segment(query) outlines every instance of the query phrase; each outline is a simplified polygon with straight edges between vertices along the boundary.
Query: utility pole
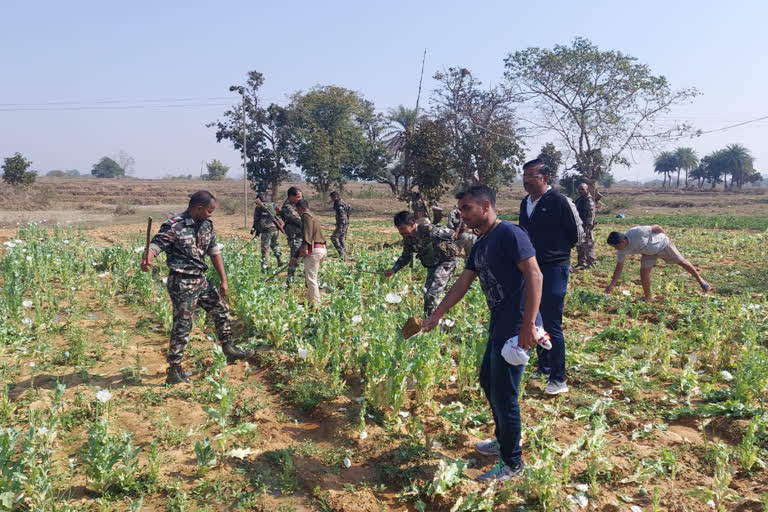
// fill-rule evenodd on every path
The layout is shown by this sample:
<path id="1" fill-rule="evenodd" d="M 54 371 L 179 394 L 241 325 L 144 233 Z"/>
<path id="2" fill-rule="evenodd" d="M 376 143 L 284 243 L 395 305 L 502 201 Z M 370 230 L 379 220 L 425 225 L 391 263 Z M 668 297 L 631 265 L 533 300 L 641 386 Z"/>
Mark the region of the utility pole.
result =
<path id="1" fill-rule="evenodd" d="M 243 140 L 242 145 L 242 159 L 243 173 L 244 195 L 243 199 L 244 209 L 244 229 L 248 228 L 247 190 L 247 174 L 246 151 L 246 106 L 245 89 L 241 86 L 234 86 L 234 85 L 229 88 L 230 91 L 236 91 L 240 93 L 242 98 L 242 136 Z"/>

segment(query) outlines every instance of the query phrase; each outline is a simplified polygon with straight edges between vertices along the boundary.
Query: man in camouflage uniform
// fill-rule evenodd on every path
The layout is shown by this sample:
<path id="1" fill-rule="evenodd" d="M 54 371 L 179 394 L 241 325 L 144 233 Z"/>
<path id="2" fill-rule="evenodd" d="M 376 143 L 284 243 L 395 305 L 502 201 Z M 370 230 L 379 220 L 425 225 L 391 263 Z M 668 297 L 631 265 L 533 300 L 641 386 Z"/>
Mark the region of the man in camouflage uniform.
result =
<path id="1" fill-rule="evenodd" d="M 343 201 L 338 193 L 335 191 L 330 194 L 335 212 L 336 226 L 334 231 L 331 236 L 331 240 L 341 259 L 345 261 L 346 255 L 346 239 L 349 222 L 349 214 L 351 209 L 350 205 Z"/>
<path id="2" fill-rule="evenodd" d="M 592 266 L 596 263 L 596 259 L 594 251 L 594 243 L 593 230 L 595 223 L 595 204 L 586 183 L 581 183 L 578 187 L 578 191 L 580 196 L 575 203 L 579 216 L 582 221 L 585 238 L 585 242 L 577 247 L 578 257 L 577 268 L 588 268 Z"/>
<path id="3" fill-rule="evenodd" d="M 263 271 L 268 268 L 269 256 L 270 247 L 277 260 L 277 267 L 283 266 L 282 255 L 279 247 L 278 238 L 278 229 L 275 223 L 275 218 L 271 211 L 263 204 L 264 200 L 262 194 L 258 194 L 258 199 L 263 203 L 255 205 L 253 223 L 251 233 L 261 237 L 261 263 Z"/>
<path id="4" fill-rule="evenodd" d="M 431 221 L 428 215 L 427 206 L 419 192 L 414 193 L 410 202 L 410 207 L 414 220 L 417 224 L 428 223 Z"/>
<path id="5" fill-rule="evenodd" d="M 173 304 L 173 325 L 167 359 L 169 366 L 166 383 L 171 384 L 191 382 L 181 367 L 185 348 L 188 343 L 194 315 L 198 303 L 213 318 L 217 336 L 228 359 L 245 359 L 253 356 L 254 350 L 242 350 L 233 344 L 229 308 L 225 300 L 229 288 L 220 249 L 217 243 L 211 218 L 216 206 L 216 198 L 207 191 L 199 191 L 191 195 L 188 208 L 184 213 L 165 222 L 152 240 L 148 250 L 141 262 L 141 271 L 150 271 L 154 259 L 160 252 L 165 252 L 170 272 L 167 281 L 167 289 Z M 208 268 L 205 259 L 206 254 L 210 256 L 212 264 L 219 275 L 221 283 L 219 292 L 206 278 L 205 274 Z"/>
<path id="6" fill-rule="evenodd" d="M 303 233 L 302 220 L 296 209 L 295 204 L 303 198 L 302 191 L 297 187 L 290 187 L 287 192 L 287 198 L 282 206 L 280 214 L 282 218 L 289 248 L 289 261 L 298 258 L 298 254 L 302 241 Z M 287 275 L 287 284 L 289 287 L 294 278 L 298 264 L 289 263 Z"/>
<path id="7" fill-rule="evenodd" d="M 457 245 L 464 253 L 465 261 L 466 261 L 474 244 L 478 237 L 471 231 L 467 230 L 465 225 L 462 219 L 457 205 L 455 205 L 450 212 L 447 224 L 447 227 L 454 232 L 453 237 Z"/>
<path id="8" fill-rule="evenodd" d="M 430 224 L 417 224 L 412 214 L 407 211 L 402 211 L 394 216 L 394 223 L 404 240 L 402 255 L 398 259 L 390 270 L 385 271 L 384 275 L 388 278 L 411 262 L 414 252 L 420 260 L 423 266 L 427 268 L 427 274 L 424 298 L 424 310 L 425 318 L 430 316 L 437 306 L 439 299 L 452 276 L 456 268 L 456 258 L 458 251 L 451 230 Z"/>

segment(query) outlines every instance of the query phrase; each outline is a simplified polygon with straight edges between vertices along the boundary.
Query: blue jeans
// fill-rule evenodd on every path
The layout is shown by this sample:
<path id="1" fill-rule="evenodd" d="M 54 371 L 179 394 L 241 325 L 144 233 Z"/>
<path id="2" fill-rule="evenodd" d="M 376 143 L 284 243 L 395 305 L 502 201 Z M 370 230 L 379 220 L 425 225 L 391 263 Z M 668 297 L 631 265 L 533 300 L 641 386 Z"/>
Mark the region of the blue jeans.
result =
<path id="1" fill-rule="evenodd" d="M 508 364 L 501 355 L 501 350 L 506 340 L 497 341 L 489 340 L 487 344 L 480 371 L 480 384 L 489 402 L 493 414 L 495 425 L 495 436 L 500 446 L 502 460 L 513 468 L 522 462 L 520 407 L 518 403 L 519 388 L 525 365 L 513 366 Z"/>
<path id="2" fill-rule="evenodd" d="M 565 382 L 566 378 L 565 361 L 565 343 L 561 325 L 564 302 L 568 284 L 570 265 L 545 264 L 540 266 L 543 277 L 543 281 L 540 311 L 544 328 L 550 335 L 552 347 L 549 351 L 537 346 L 538 364 L 539 370 L 547 375 L 550 382 Z"/>

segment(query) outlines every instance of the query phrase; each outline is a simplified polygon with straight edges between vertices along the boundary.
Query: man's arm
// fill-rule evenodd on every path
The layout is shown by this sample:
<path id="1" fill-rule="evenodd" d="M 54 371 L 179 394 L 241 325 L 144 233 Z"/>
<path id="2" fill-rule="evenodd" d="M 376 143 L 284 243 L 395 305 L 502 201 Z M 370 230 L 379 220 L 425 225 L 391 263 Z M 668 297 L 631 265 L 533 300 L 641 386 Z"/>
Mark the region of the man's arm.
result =
<path id="1" fill-rule="evenodd" d="M 436 327 L 441 317 L 463 298 L 470 287 L 477 274 L 470 270 L 464 270 L 454 285 L 449 290 L 432 315 L 425 320 L 422 326 L 423 332 L 428 332 Z"/>
<path id="2" fill-rule="evenodd" d="M 219 253 L 210 256 L 212 263 L 220 278 L 221 283 L 220 287 L 221 296 L 226 297 L 228 293 L 228 287 L 227 278 L 221 253 Z"/>
<path id="3" fill-rule="evenodd" d="M 411 262 L 413 255 L 413 249 L 411 245 L 408 240 L 404 240 L 403 249 L 401 256 L 397 259 L 392 268 L 384 272 L 384 277 L 389 277 L 403 268 Z"/>
<path id="4" fill-rule="evenodd" d="M 152 238 L 149 249 L 143 257 L 140 264 L 141 270 L 146 272 L 151 268 L 153 260 L 159 253 L 164 251 L 172 244 L 176 237 L 176 231 L 172 227 L 170 221 L 162 224 L 157 234 Z"/>
<path id="5" fill-rule="evenodd" d="M 619 261 L 616 265 L 612 278 L 611 282 L 605 289 L 605 293 L 611 293 L 613 289 L 622 275 L 624 263 Z"/>
<path id="6" fill-rule="evenodd" d="M 518 343 L 520 347 L 526 350 L 531 348 L 537 345 L 536 328 L 535 323 L 540 304 L 542 289 L 543 277 L 535 257 L 531 257 L 521 261 L 516 265 L 525 278 L 525 304 L 522 325 L 520 330 Z"/>

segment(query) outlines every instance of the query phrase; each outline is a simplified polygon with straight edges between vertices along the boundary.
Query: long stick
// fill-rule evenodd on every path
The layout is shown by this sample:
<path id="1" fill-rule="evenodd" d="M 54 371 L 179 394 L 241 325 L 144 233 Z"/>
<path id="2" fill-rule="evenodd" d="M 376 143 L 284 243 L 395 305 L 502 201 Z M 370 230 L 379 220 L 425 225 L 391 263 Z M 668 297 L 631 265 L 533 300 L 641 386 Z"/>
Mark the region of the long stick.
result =
<path id="1" fill-rule="evenodd" d="M 146 241 L 144 254 L 144 258 L 146 259 L 148 255 L 151 236 L 152 220 L 152 216 L 148 217 L 146 236 Z"/>
<path id="2" fill-rule="evenodd" d="M 288 264 L 281 266 L 275 273 L 274 273 L 270 276 L 264 281 L 265 283 L 270 281 L 286 268 L 290 265 Z"/>

